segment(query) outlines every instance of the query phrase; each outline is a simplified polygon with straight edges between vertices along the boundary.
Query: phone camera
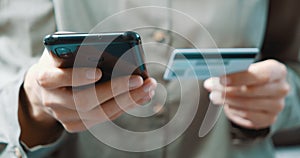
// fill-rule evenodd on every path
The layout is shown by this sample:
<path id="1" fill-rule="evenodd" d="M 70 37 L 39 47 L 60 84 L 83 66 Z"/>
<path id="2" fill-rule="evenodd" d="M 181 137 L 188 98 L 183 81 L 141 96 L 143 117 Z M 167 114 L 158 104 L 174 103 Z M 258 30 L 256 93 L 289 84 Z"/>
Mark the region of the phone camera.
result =
<path id="1" fill-rule="evenodd" d="M 59 47 L 55 49 L 57 55 L 62 58 L 66 58 L 70 57 L 70 56 L 72 53 L 70 49 L 65 47 Z"/>

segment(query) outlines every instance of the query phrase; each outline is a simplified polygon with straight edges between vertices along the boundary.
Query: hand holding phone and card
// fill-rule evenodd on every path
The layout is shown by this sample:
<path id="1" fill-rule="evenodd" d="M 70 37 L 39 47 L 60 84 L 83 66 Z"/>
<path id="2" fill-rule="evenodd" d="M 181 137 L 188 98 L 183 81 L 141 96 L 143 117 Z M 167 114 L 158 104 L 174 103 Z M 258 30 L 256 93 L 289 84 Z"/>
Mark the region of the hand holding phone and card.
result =
<path id="1" fill-rule="evenodd" d="M 42 94 L 37 98 L 35 102 L 39 102 L 41 97 L 45 100 L 40 105 L 44 102 L 53 102 L 54 95 L 61 102 L 55 106 L 63 107 L 69 104 L 73 99 L 72 92 L 67 97 L 64 86 L 74 86 L 63 78 L 61 74 L 52 74 L 52 72 L 64 72 L 65 76 L 69 76 L 68 67 L 72 69 L 79 56 L 79 69 L 82 67 L 91 67 L 95 66 L 102 71 L 102 75 L 101 84 L 96 85 L 97 89 L 101 89 L 100 93 L 97 93 L 97 98 L 103 98 L 100 103 L 88 93 L 81 93 L 78 100 L 94 100 L 90 106 L 83 102 L 75 107 L 87 116 L 91 116 L 86 121 L 91 121 L 99 117 L 98 113 L 94 116 L 95 111 L 91 110 L 101 106 L 109 115 L 108 121 L 116 118 L 122 114 L 124 110 L 120 109 L 118 104 L 114 101 L 116 97 L 123 98 L 122 105 L 126 108 L 130 109 L 149 100 L 153 97 L 156 85 L 156 81 L 148 76 L 145 63 L 143 59 L 143 52 L 139 35 L 133 32 L 125 32 L 121 33 L 89 34 L 58 35 L 48 36 L 45 40 L 45 44 L 47 48 L 51 53 L 62 61 L 59 68 L 48 65 L 53 71 L 45 71 L 41 73 L 51 77 L 50 79 L 42 77 L 44 83 L 34 87 L 40 87 Z M 214 105 L 224 105 L 224 98 L 222 95 L 224 89 L 220 90 L 219 86 L 228 86 L 232 89 L 229 93 L 238 97 L 226 97 L 226 102 L 224 111 L 230 120 L 244 127 L 256 129 L 268 127 L 277 116 L 282 109 L 285 95 L 288 93 L 288 85 L 286 81 L 286 69 L 284 65 L 274 60 L 268 60 L 251 65 L 259 51 L 257 48 L 223 48 L 221 49 L 176 49 L 173 53 L 169 60 L 168 66 L 163 76 L 165 80 L 182 79 L 186 80 L 191 79 L 203 80 L 208 79 L 204 82 L 204 86 L 210 93 L 210 99 Z M 223 106 L 209 106 L 199 131 L 199 137 L 205 136 L 212 129 L 220 115 Z M 117 69 L 118 76 L 130 76 L 133 75 L 143 76 L 144 82 L 140 76 L 136 85 L 128 91 L 128 86 L 133 78 L 114 78 L 112 74 L 112 69 Z M 54 118 L 61 122 L 67 130 L 73 131 L 81 131 L 86 129 L 79 127 L 74 128 L 74 125 L 66 123 L 64 119 L 73 119 L 74 123 L 81 118 Z M 243 109 L 246 102 L 253 109 L 241 111 L 252 115 L 248 118 L 234 116 L 234 111 Z M 211 77 L 219 77 L 223 75 L 228 75 L 225 77 L 234 82 L 219 83 L 215 86 L 207 83 L 215 83 Z M 27 73 L 29 77 L 24 83 L 26 88 L 26 81 L 35 84 L 41 78 L 37 78 L 37 73 L 32 70 Z M 111 90 L 116 88 L 110 87 L 110 82 L 115 82 L 118 88 L 118 96 L 112 95 Z M 44 79 L 51 81 L 51 91 L 43 91 L 44 87 L 47 83 Z M 252 91 L 239 90 L 245 86 L 251 85 Z M 59 110 L 53 109 L 52 113 L 66 113 L 66 110 Z M 101 119 L 96 122 L 91 122 L 91 125 L 107 121 L 107 119 Z M 40 64 L 37 71 L 43 71 L 44 64 Z M 135 96 L 133 104 L 128 94 Z M 121 59 L 121 67 L 115 67 L 115 66 Z M 273 107 L 265 106 L 266 102 L 270 102 Z M 128 54 L 127 58 L 122 58 L 123 54 Z M 263 100 L 257 98 L 258 95 L 263 96 Z M 53 79 L 58 82 L 53 86 Z M 266 111 L 273 115 L 265 115 Z M 134 68 L 129 71 L 126 67 Z M 40 60 L 47 63 L 47 59 Z M 235 73 L 246 71 L 246 73 Z M 40 96 L 52 96 L 52 97 L 42 97 Z M 65 80 L 67 83 L 60 83 Z M 52 107 L 49 104 L 47 108 Z M 82 43 L 85 38 L 86 42 Z M 58 80 L 59 76 L 62 80 Z M 251 92 L 255 89 L 255 93 Z"/>
<path id="2" fill-rule="evenodd" d="M 139 35 L 133 32 L 122 32 L 120 33 L 83 34 L 54 34 L 45 37 L 44 44 L 50 53 L 61 60 L 60 68 L 63 69 L 73 67 L 76 61 L 80 63 L 75 67 L 96 67 L 101 69 L 102 73 L 102 78 L 100 82 L 114 80 L 112 75 L 113 69 L 116 69 L 115 65 L 121 60 L 121 67 L 117 67 L 120 76 L 129 75 L 133 74 L 142 76 L 145 81 L 143 86 L 128 93 L 136 93 L 145 97 L 141 100 L 135 99 L 135 100 L 143 102 L 150 99 L 155 93 L 141 92 L 139 90 L 152 84 L 152 92 L 156 84 L 154 80 L 148 77 L 145 63 L 143 57 L 143 50 L 141 44 L 141 40 Z M 226 74 L 247 70 L 249 66 L 254 60 L 259 50 L 255 48 L 227 48 L 225 49 L 207 49 L 203 50 L 193 49 L 177 49 L 173 52 L 164 75 L 164 79 L 171 80 L 178 78 L 189 79 L 196 79 L 203 80 L 213 76 L 217 77 Z M 203 127 L 210 127 L 200 129 L 200 136 L 208 132 L 218 117 L 213 118 L 203 122 Z M 102 88 L 102 93 L 99 93 L 100 98 L 104 95 L 109 94 L 110 90 L 105 83 L 96 86 Z M 112 102 L 106 100 L 101 106 L 108 111 L 119 105 L 111 105 Z M 218 115 L 219 111 L 209 109 L 207 115 L 212 116 Z M 113 119 L 121 115 L 121 111 L 109 114 Z M 71 124 L 64 124 L 63 118 L 56 118 L 68 128 Z M 74 96 L 69 96 L 61 99 L 66 102 Z M 75 128 L 70 131 L 79 131 L 84 130 L 81 128 Z M 84 104 L 76 106 L 83 108 L 89 108 Z M 128 71 L 127 67 L 134 67 L 133 71 Z M 124 86 L 125 81 L 118 81 Z M 59 99 L 61 95 L 54 93 Z M 97 103 L 90 106 L 100 106 Z M 113 94 L 109 99 L 114 100 Z M 87 111 L 86 114 L 92 113 L 92 111 Z M 100 119 L 97 123 L 105 121 Z M 56 113 L 60 113 L 60 111 L 53 111 Z M 121 57 L 126 54 L 126 58 Z M 86 97 L 81 99 L 87 99 Z"/>

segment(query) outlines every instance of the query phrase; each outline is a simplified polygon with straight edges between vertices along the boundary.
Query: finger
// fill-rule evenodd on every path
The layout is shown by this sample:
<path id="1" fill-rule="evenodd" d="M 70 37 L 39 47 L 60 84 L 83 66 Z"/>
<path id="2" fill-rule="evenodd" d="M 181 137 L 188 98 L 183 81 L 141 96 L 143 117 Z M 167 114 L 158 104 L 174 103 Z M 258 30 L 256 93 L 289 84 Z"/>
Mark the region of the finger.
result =
<path id="1" fill-rule="evenodd" d="M 230 106 L 225 106 L 224 109 L 225 113 L 229 118 L 231 120 L 235 123 L 239 125 L 247 128 L 258 129 L 264 128 L 268 127 L 274 123 L 276 119 L 276 115 L 271 115 L 268 113 L 267 113 L 260 111 L 247 111 L 233 108 Z"/>
<path id="2" fill-rule="evenodd" d="M 277 81 L 267 84 L 255 86 L 242 86 L 230 87 L 226 87 L 226 96 L 230 96 L 249 97 L 284 97 L 289 91 L 289 84 L 284 80 L 281 80 Z"/>
<path id="3" fill-rule="evenodd" d="M 54 89 L 59 87 L 72 86 L 80 86 L 89 84 L 94 83 L 100 79 L 102 74 L 101 70 L 97 68 L 67 68 L 63 69 L 57 68 L 50 68 L 39 72 L 37 79 L 37 81 L 39 85 L 47 89 Z"/>
<path id="4" fill-rule="evenodd" d="M 220 82 L 221 80 L 222 85 L 232 86 L 253 85 L 258 85 L 263 84 L 269 82 L 271 82 L 285 78 L 286 74 L 286 67 L 282 64 L 274 60 L 267 60 L 261 62 L 255 63 L 251 65 L 250 66 L 247 71 L 240 72 L 226 75 L 227 76 L 222 76 Z"/>
<path id="5" fill-rule="evenodd" d="M 153 94 L 153 91 L 156 87 L 156 82 L 152 80 L 146 80 L 144 85 L 136 89 L 129 91 L 130 92 L 127 91 L 121 94 L 114 94 L 117 96 L 111 96 L 111 98 L 99 99 L 100 100 L 99 104 L 101 104 L 104 111 L 110 114 L 114 114 L 120 110 L 120 106 L 121 108 L 135 103 L 137 101 L 144 97 L 147 97 L 151 91 Z M 88 111 L 94 108 L 95 107 L 94 105 L 96 104 L 91 103 L 81 102 L 85 100 L 79 99 L 79 104 L 77 104 L 77 109 L 80 111 Z M 110 105 L 114 105 L 115 106 L 110 106 Z M 101 94 L 99 94 L 100 96 L 101 98 Z"/>
<path id="6" fill-rule="evenodd" d="M 219 105 L 224 105 L 225 103 L 225 99 L 224 94 L 220 91 L 212 91 L 209 95 L 209 99 L 214 103 L 212 104 Z"/>
<path id="7" fill-rule="evenodd" d="M 125 111 L 133 108 L 148 101 L 153 95 L 154 94 L 147 96 L 142 98 L 136 102 L 126 106 L 122 105 L 124 107 L 120 108 L 118 104 L 112 103 L 107 103 L 103 105 L 101 105 L 89 111 L 85 112 L 81 112 L 75 109 L 74 110 L 61 106 L 57 106 L 46 109 L 51 109 L 51 115 L 55 118 L 61 122 L 73 122 L 78 120 L 95 121 L 99 120 L 99 123 L 117 118 L 119 116 Z"/>
<path id="8" fill-rule="evenodd" d="M 60 106 L 71 109 L 76 110 L 74 109 L 84 112 L 90 111 L 92 109 L 105 102 L 107 100 L 100 102 L 97 95 L 101 95 L 104 93 L 111 93 L 112 90 L 104 90 L 102 91 L 98 90 L 98 93 L 95 87 L 88 87 L 90 88 L 82 89 L 63 88 L 50 90 L 45 90 L 46 92 L 42 94 L 48 94 L 44 96 L 43 97 L 43 105 L 47 106 L 48 107 L 60 107 Z M 144 88 L 148 86 L 153 84 L 153 80 L 150 80 L 145 82 Z M 141 78 L 137 76 L 136 75 L 138 82 L 143 82 Z M 140 91 L 139 95 L 144 95 L 142 89 L 138 90 Z M 156 87 L 156 83 L 154 80 L 154 86 L 152 89 Z M 113 97 L 109 99 L 111 99 L 115 96 L 111 96 Z"/>
<path id="9" fill-rule="evenodd" d="M 231 121 L 240 126 L 247 128 L 253 128 L 254 126 L 254 125 L 251 121 L 246 119 L 242 116 L 241 117 L 240 112 L 235 112 L 235 111 L 231 109 L 230 110 L 228 106 L 224 106 L 224 111 L 226 115 Z"/>
<path id="10" fill-rule="evenodd" d="M 143 84 L 143 79 L 139 76 L 130 76 L 132 77 L 126 76 L 128 77 L 120 77 L 104 83 L 96 85 L 96 87 L 91 87 L 83 90 L 77 91 L 74 92 L 74 99 L 76 103 L 78 110 L 83 111 L 88 111 L 98 105 L 108 101 L 117 96 L 123 93 L 125 93 L 131 90 L 142 86 L 144 88 L 148 86 L 150 89 L 156 87 L 156 81 L 152 79 L 146 79 L 144 85 Z M 140 95 L 145 95 L 141 93 L 140 93 Z"/>
<path id="11" fill-rule="evenodd" d="M 110 120 L 112 119 L 110 118 L 116 118 L 116 116 L 119 116 L 124 112 L 121 110 L 111 116 L 106 115 L 100 107 L 100 106 L 97 108 L 95 108 L 90 111 L 86 112 L 80 112 L 76 110 L 72 110 L 67 108 L 61 107 L 55 107 L 51 108 L 51 115 L 56 119 L 63 123 L 75 122 L 80 120 L 83 121 L 91 121 L 100 123 L 103 122 Z"/>
<path id="12" fill-rule="evenodd" d="M 76 111 L 68 109 L 64 109 L 60 108 L 60 109 L 55 108 L 51 110 L 57 120 L 59 120 L 67 131 L 72 133 L 77 132 L 83 131 L 88 129 L 95 125 L 109 120 L 113 120 L 117 118 L 123 114 L 125 112 L 121 109 L 119 109 L 119 111 L 114 114 L 111 113 L 113 115 L 109 116 L 105 115 L 104 113 L 108 113 L 110 112 L 103 112 L 108 110 L 104 110 L 106 109 L 100 110 L 103 108 L 96 108 L 91 111 L 87 113 L 80 113 L 80 114 Z M 136 103 L 140 104 L 144 103 L 144 102 L 149 99 L 144 99 L 147 97 L 145 97 L 141 99 Z M 125 107 L 129 109 L 134 107 L 137 105 L 131 105 L 127 107 Z"/>
<path id="13" fill-rule="evenodd" d="M 145 97 L 141 99 L 135 104 L 127 106 L 126 109 L 120 109 L 122 110 L 109 118 L 110 120 L 114 120 L 121 116 L 122 114 L 128 110 L 132 109 L 133 108 L 137 107 L 137 105 L 141 105 L 147 102 L 151 99 L 151 96 L 147 97 Z"/>
<path id="14" fill-rule="evenodd" d="M 146 92 L 139 90 L 135 90 L 129 93 L 125 93 L 118 96 L 114 99 L 107 102 L 103 105 L 103 109 L 105 105 L 105 104 L 112 105 L 120 109 L 117 110 L 121 110 L 125 111 L 134 107 L 140 106 L 140 105 L 145 103 L 147 102 L 154 96 L 155 92 L 154 90 L 149 91 L 151 92 Z M 107 114 L 109 111 L 104 109 L 104 110 Z M 142 96 L 141 94 L 142 92 Z"/>
<path id="15" fill-rule="evenodd" d="M 92 90 L 86 94 L 83 96 L 79 96 L 81 95 L 77 94 L 79 90 L 71 87 L 62 87 L 64 88 L 52 89 L 44 89 L 44 91 L 42 94 L 42 98 L 41 100 L 43 105 L 50 108 L 61 108 L 59 107 L 67 108 L 71 110 L 78 110 L 78 107 L 91 106 L 91 104 L 94 106 L 99 105 L 99 104 L 97 100 L 97 96 L 93 95 L 94 94 Z"/>
<path id="16" fill-rule="evenodd" d="M 251 98 L 233 97 L 226 97 L 225 102 L 225 104 L 227 104 L 233 107 L 240 109 L 251 111 L 263 111 L 268 113 L 277 114 L 284 109 L 284 99 L 270 98 Z"/>
<path id="17" fill-rule="evenodd" d="M 98 97 L 101 103 L 111 99 L 112 97 L 117 96 L 121 94 L 129 91 L 136 88 L 142 87 L 143 92 L 148 92 L 155 89 L 157 85 L 156 80 L 152 79 L 154 78 L 149 78 L 144 81 L 144 84 L 141 77 L 139 76 L 133 76 L 131 77 L 119 78 L 110 82 L 108 82 L 101 86 L 97 87 L 96 92 L 97 90 Z M 101 93 L 101 89 L 104 89 L 108 92 L 106 93 Z"/>
<path id="18" fill-rule="evenodd" d="M 204 87 L 209 91 L 216 91 L 214 90 L 218 91 L 222 91 L 224 90 L 224 86 L 220 83 L 220 78 L 218 77 L 214 77 L 210 78 L 204 81 Z"/>
<path id="19" fill-rule="evenodd" d="M 121 111 L 126 111 L 133 108 L 138 106 L 146 102 L 151 99 L 154 95 L 154 90 L 149 90 L 149 92 L 145 92 L 143 88 L 143 87 L 140 88 L 127 93 L 122 94 L 118 96 L 114 99 L 110 100 L 106 102 L 101 106 L 103 110 L 108 116 L 112 116 Z"/>
<path id="20" fill-rule="evenodd" d="M 64 87 L 66 88 L 52 89 L 44 89 L 42 94 L 41 101 L 43 106 L 51 108 L 62 107 L 74 110 L 76 109 L 75 102 L 73 96 L 72 88 L 70 88 Z"/>

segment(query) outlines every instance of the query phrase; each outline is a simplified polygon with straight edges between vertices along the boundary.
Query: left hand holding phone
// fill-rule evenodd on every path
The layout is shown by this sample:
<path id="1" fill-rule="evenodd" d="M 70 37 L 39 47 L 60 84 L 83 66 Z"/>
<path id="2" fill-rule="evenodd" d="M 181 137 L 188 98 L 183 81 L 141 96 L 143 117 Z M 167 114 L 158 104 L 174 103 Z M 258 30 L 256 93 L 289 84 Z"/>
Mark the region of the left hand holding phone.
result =
<path id="1" fill-rule="evenodd" d="M 39 62 L 31 67 L 28 71 L 25 77 L 23 88 L 20 93 L 19 116 L 21 127 L 21 138 L 29 147 L 49 143 L 49 139 L 53 137 L 53 131 L 58 122 L 69 132 L 77 132 L 85 130 L 99 123 L 115 119 L 121 115 L 125 111 L 145 103 L 149 101 L 153 95 L 157 84 L 153 78 L 148 78 L 144 80 L 139 76 L 124 76 L 116 78 L 106 82 L 96 84 L 95 87 L 91 86 L 86 86 L 92 84 L 101 79 L 102 71 L 97 68 L 58 68 L 52 55 L 45 50 Z M 84 88 L 73 89 L 70 87 L 79 87 L 84 86 Z M 47 132 L 40 132 L 39 129 L 45 131 Z M 46 135 L 48 131 L 50 136 Z M 122 103 L 121 105 L 117 103 Z"/>

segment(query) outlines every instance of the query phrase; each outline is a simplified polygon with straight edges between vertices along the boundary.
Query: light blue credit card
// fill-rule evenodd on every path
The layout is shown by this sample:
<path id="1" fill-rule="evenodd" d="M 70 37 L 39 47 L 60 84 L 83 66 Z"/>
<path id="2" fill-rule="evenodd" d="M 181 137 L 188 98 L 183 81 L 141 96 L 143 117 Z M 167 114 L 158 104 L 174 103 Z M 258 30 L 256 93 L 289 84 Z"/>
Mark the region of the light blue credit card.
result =
<path id="1" fill-rule="evenodd" d="M 218 77 L 223 75 L 242 71 L 247 70 L 251 63 L 253 63 L 257 54 L 259 53 L 259 48 L 222 48 L 220 49 L 175 49 L 172 54 L 169 60 L 168 65 L 165 72 L 163 76 L 165 80 L 172 80 L 177 78 L 190 79 L 194 79 L 203 80 L 212 77 Z"/>

